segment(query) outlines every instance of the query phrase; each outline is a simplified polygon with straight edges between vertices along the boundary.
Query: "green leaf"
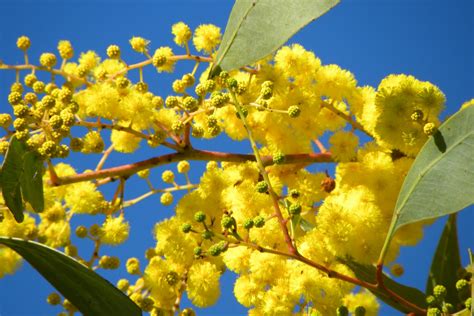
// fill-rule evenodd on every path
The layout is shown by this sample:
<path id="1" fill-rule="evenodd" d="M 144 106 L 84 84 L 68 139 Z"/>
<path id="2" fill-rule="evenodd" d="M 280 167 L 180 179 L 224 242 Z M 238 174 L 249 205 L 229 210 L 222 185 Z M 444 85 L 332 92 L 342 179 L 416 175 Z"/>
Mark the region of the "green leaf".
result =
<path id="1" fill-rule="evenodd" d="M 20 179 L 21 188 L 24 200 L 30 203 L 35 212 L 42 212 L 44 209 L 44 203 L 43 184 L 42 180 L 43 170 L 43 162 L 38 155 L 33 152 L 29 152 L 24 155 L 23 160 L 23 172 Z"/>
<path id="2" fill-rule="evenodd" d="M 25 152 L 25 146 L 13 136 L 10 142 L 2 167 L 1 179 L 2 187 L 2 192 L 6 205 L 12 213 L 17 222 L 22 222 L 24 219 L 20 180 L 19 180 L 23 172 L 23 156 Z"/>
<path id="3" fill-rule="evenodd" d="M 43 161 L 34 153 L 29 151 L 25 145 L 14 137 L 12 137 L 2 168 L 0 179 L 3 197 L 7 206 L 14 216 L 16 222 L 21 222 L 24 220 L 23 209 L 23 199 L 31 205 L 36 212 L 42 212 L 44 209 L 44 202 L 42 176 L 43 172 Z"/>
<path id="4" fill-rule="evenodd" d="M 447 295 L 445 300 L 455 306 L 459 303 L 459 300 L 456 289 L 457 275 L 458 270 L 462 268 L 457 233 L 457 229 L 456 214 L 451 214 L 446 224 L 440 239 L 435 253 L 432 262 L 426 288 L 426 294 L 430 296 L 433 292 L 433 288 L 437 285 L 444 285 L 447 289 Z"/>
<path id="5" fill-rule="evenodd" d="M 40 273 L 66 298 L 86 316 L 93 315 L 123 315 L 125 316 L 142 315 L 140 308 L 123 293 L 107 281 L 91 270 L 75 260 L 56 250 L 39 243 L 15 238 L 0 237 L 0 243 L 9 247 L 18 253 L 26 260 Z"/>
<path id="6" fill-rule="evenodd" d="M 457 212 L 474 203 L 474 157 L 473 153 L 474 145 L 474 107 L 471 106 L 459 111 L 442 124 L 436 134 L 428 140 L 421 150 L 406 177 L 398 198 L 392 222 L 379 261 L 383 260 L 392 237 L 396 230 L 404 225 Z"/>
<path id="7" fill-rule="evenodd" d="M 426 308 L 426 297 L 424 293 L 417 289 L 403 285 L 391 279 L 387 275 L 383 274 L 383 282 L 386 287 L 401 297 L 412 303 L 413 303 L 422 308 Z M 350 268 L 355 274 L 358 279 L 375 284 L 376 282 L 376 267 L 371 265 L 364 265 L 356 262 L 351 259 L 343 259 L 339 258 L 339 260 Z M 400 311 L 406 313 L 412 312 L 395 300 L 382 290 L 370 290 L 372 293 L 387 304 Z"/>
<path id="8" fill-rule="evenodd" d="M 314 225 L 303 218 L 300 218 L 300 222 L 299 223 L 300 227 L 303 231 L 308 232 L 315 228 L 315 226 Z"/>
<path id="9" fill-rule="evenodd" d="M 275 51 L 297 32 L 302 28 L 325 13 L 337 4 L 340 0 L 236 0 L 228 21 L 224 35 L 216 57 L 216 61 L 212 72 L 213 76 L 218 73 L 220 69 L 225 70 L 236 69 L 246 65 L 251 64 Z"/>

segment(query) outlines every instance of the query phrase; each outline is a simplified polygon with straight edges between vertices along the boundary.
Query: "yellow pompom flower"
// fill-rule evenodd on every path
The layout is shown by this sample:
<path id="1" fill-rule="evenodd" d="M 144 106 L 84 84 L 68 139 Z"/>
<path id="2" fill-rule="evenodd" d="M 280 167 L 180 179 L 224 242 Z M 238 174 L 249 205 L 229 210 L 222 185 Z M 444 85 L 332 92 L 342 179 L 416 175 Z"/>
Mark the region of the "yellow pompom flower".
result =
<path id="1" fill-rule="evenodd" d="M 10 249 L 3 246 L 0 246 L 0 262 L 2 263 L 0 266 L 0 278 L 3 278 L 5 275 L 12 274 L 17 270 L 21 263 L 21 256 L 19 255 L 14 251 Z"/>
<path id="2" fill-rule="evenodd" d="M 66 206 L 70 208 L 71 212 L 75 213 L 84 214 L 97 214 L 101 209 L 103 205 L 104 198 L 102 194 L 92 182 L 80 182 L 67 187 L 67 190 L 64 198 Z"/>
<path id="3" fill-rule="evenodd" d="M 51 68 L 55 66 L 57 61 L 56 56 L 52 53 L 43 53 L 40 57 L 40 64 L 45 67 Z"/>
<path id="4" fill-rule="evenodd" d="M 213 49 L 221 42 L 221 37 L 220 28 L 214 25 L 210 24 L 201 25 L 195 30 L 193 38 L 193 43 L 195 47 L 198 51 L 203 51 L 209 54 L 212 53 Z"/>
<path id="5" fill-rule="evenodd" d="M 150 41 L 147 40 L 141 37 L 132 37 L 129 42 L 133 50 L 134 50 L 140 53 L 144 53 L 147 52 Z"/>
<path id="6" fill-rule="evenodd" d="M 170 270 L 170 263 L 158 256 L 154 256 L 150 261 L 148 265 L 145 269 L 143 278 L 145 286 L 150 292 L 150 296 L 155 300 L 156 304 L 162 308 L 168 309 L 172 308 L 175 302 L 177 293 L 176 288 L 180 286 L 180 284 L 178 281 L 175 285 L 171 285 L 167 282 L 166 277 Z"/>
<path id="7" fill-rule="evenodd" d="M 425 122 L 432 122 L 436 127 L 438 124 L 438 115 L 444 106 L 445 98 L 442 92 L 435 86 L 428 82 L 422 82 L 411 76 L 401 74 L 399 75 L 390 75 L 383 79 L 379 85 L 375 100 L 375 108 L 377 114 L 375 118 L 374 135 L 378 143 L 385 148 L 393 149 L 397 149 L 408 155 L 413 156 L 419 151 L 422 145 L 426 142 L 427 138 L 423 130 L 423 124 L 413 119 L 415 112 Z"/>
<path id="8" fill-rule="evenodd" d="M 276 54 L 274 58 L 275 62 L 275 68 L 281 71 L 286 77 L 297 78 L 305 78 L 311 81 L 314 77 L 321 64 L 320 60 L 313 54 L 315 53 L 305 50 L 300 44 L 292 44 L 294 45 L 282 47 Z"/>
<path id="9" fill-rule="evenodd" d="M 358 144 L 358 137 L 354 133 L 345 131 L 339 131 L 330 136 L 329 143 L 331 144 L 330 151 L 336 160 L 340 162 L 347 162 L 353 160 L 356 156 L 356 151 Z"/>
<path id="10" fill-rule="evenodd" d="M 189 172 L 190 168 L 190 165 L 188 161 L 184 160 L 182 161 L 180 161 L 177 165 L 177 169 L 179 173 L 185 173 Z"/>
<path id="11" fill-rule="evenodd" d="M 54 248 L 63 247 L 70 243 L 70 225 L 68 221 L 62 220 L 56 222 L 52 222 L 45 220 L 47 221 L 42 221 L 38 227 L 38 237 L 42 240 L 44 240 L 44 244 Z"/>
<path id="12" fill-rule="evenodd" d="M 259 298 L 265 286 L 266 285 L 256 281 L 248 275 L 242 274 L 236 281 L 234 285 L 234 294 L 238 302 L 246 307 L 250 307 L 256 305 Z"/>
<path id="13" fill-rule="evenodd" d="M 57 48 L 61 57 L 62 58 L 67 60 L 72 58 L 74 54 L 74 51 L 71 43 L 69 42 L 71 41 L 63 40 L 61 41 L 59 41 Z"/>
<path id="14" fill-rule="evenodd" d="M 192 36 L 192 32 L 188 25 L 182 22 L 178 22 L 172 26 L 172 33 L 175 37 L 174 36 L 174 41 L 177 45 L 182 46 L 183 46 L 190 40 Z"/>
<path id="15" fill-rule="evenodd" d="M 324 96 L 333 99 L 337 101 L 341 101 L 345 98 L 350 98 L 352 94 L 356 92 L 356 86 L 357 82 L 354 77 L 353 74 L 346 70 L 341 69 L 338 65 L 332 64 L 321 67 L 316 74 L 315 79 L 317 83 L 316 86 L 317 92 L 320 96 Z"/>
<path id="16" fill-rule="evenodd" d="M 350 312 L 354 313 L 355 309 L 359 306 L 363 306 L 366 311 L 365 316 L 374 316 L 378 315 L 379 305 L 374 295 L 367 291 L 363 291 L 355 294 L 351 293 L 347 295 L 343 298 L 343 304 L 348 308 Z"/>
<path id="17" fill-rule="evenodd" d="M 171 205 L 173 202 L 173 196 L 170 192 L 166 192 L 161 195 L 160 200 L 161 203 L 166 206 Z"/>
<path id="18" fill-rule="evenodd" d="M 116 130 L 112 130 L 111 135 L 111 142 L 114 147 L 115 150 L 119 152 L 126 153 L 132 153 L 138 149 L 140 144 L 141 138 L 134 135 L 130 133 Z"/>
<path id="19" fill-rule="evenodd" d="M 189 298 L 193 304 L 199 307 L 206 307 L 215 303 L 220 296 L 219 279 L 221 274 L 218 268 L 212 263 L 204 261 L 197 261 L 189 270 L 187 285 L 188 285 L 187 292 Z"/>
<path id="20" fill-rule="evenodd" d="M 79 66 L 83 67 L 86 71 L 89 71 L 96 67 L 100 62 L 100 58 L 97 54 L 96 52 L 90 50 L 82 54 L 81 52 L 81 54 L 79 58 Z"/>
<path id="21" fill-rule="evenodd" d="M 174 54 L 171 48 L 166 46 L 164 46 L 155 50 L 155 52 L 153 56 L 152 63 L 156 68 L 158 72 L 171 72 L 175 69 L 174 68 L 175 61 L 170 58 L 174 55 Z"/>
<path id="22" fill-rule="evenodd" d="M 104 223 L 101 228 L 100 239 L 102 243 L 110 245 L 118 245 L 124 243 L 128 239 L 130 228 L 129 223 L 125 221 L 123 215 L 115 218 L 108 217 Z"/>
<path id="23" fill-rule="evenodd" d="M 162 180 L 166 183 L 173 183 L 174 181 L 174 173 L 170 170 L 165 170 L 162 174 Z"/>
<path id="24" fill-rule="evenodd" d="M 29 48 L 31 44 L 30 39 L 26 36 L 20 36 L 17 40 L 16 44 L 18 48 L 24 51 L 25 51 Z"/>

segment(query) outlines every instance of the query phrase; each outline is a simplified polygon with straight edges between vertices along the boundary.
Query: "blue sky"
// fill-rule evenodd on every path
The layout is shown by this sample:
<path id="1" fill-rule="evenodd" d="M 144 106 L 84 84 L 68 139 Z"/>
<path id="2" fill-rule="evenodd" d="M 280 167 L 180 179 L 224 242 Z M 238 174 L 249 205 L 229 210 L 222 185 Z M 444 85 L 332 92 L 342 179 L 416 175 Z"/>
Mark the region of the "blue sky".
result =
<path id="1" fill-rule="evenodd" d="M 474 0 L 445 1 L 403 0 L 346 0 L 324 16 L 304 29 L 291 39 L 314 51 L 324 64 L 335 63 L 353 72 L 360 85 L 376 85 L 389 73 L 406 73 L 435 84 L 447 95 L 447 107 L 442 116 L 453 114 L 463 102 L 474 97 L 474 18 Z M 150 40 L 152 49 L 164 45 L 172 45 L 171 25 L 182 20 L 193 28 L 203 23 L 213 23 L 224 29 L 233 1 L 129 1 L 85 0 L 81 1 L 37 0 L 0 0 L 0 59 L 9 64 L 22 63 L 22 55 L 14 46 L 19 35 L 28 35 L 33 42 L 29 59 L 35 62 L 43 51 L 55 51 L 58 40 L 69 39 L 77 52 L 93 49 L 104 55 L 108 44 L 119 44 L 122 48 L 124 59 L 131 64 L 144 58 L 128 49 L 128 40 L 133 36 L 142 36 Z M 45 297 L 53 288 L 25 263 L 16 275 L 0 279 L 0 316 L 50 315 L 60 311 L 45 304 Z M 133 256 L 143 257 L 143 251 L 154 243 L 151 233 L 153 223 L 172 215 L 172 208 L 160 206 L 158 197 L 153 197 L 130 210 L 128 218 L 133 226 L 129 241 L 122 248 L 105 248 L 105 253 L 118 255 L 122 258 Z M 398 262 L 405 264 L 406 272 L 399 282 L 424 289 L 428 269 L 444 220 L 440 220 L 426 230 L 424 240 L 417 247 L 403 248 Z M 232 294 L 233 275 L 225 274 L 221 289 L 223 294 L 218 304 L 208 309 L 200 311 L 198 315 L 244 314 L 245 310 L 235 300 Z M 467 263 L 467 247 L 474 248 L 474 237 L 472 227 L 474 220 L 473 206 L 468 210 L 461 211 L 459 218 L 460 241 L 463 264 Z M 151 68 L 144 72 L 152 90 L 164 95 L 170 91 L 169 86 L 173 76 L 157 75 Z M 250 152 L 249 144 L 245 142 L 232 145 L 221 137 L 217 142 L 199 143 L 207 148 L 232 151 Z M 6 111 L 8 87 L 14 80 L 14 72 L 0 71 L 0 111 Z M 98 157 L 90 157 L 82 161 L 74 160 L 72 164 L 80 170 L 97 162 Z M 138 182 L 126 193 L 131 197 L 139 195 L 147 189 Z M 131 157 L 113 156 L 106 166 L 112 166 L 131 161 Z M 179 75 L 192 69 L 193 64 L 184 62 L 176 69 Z M 121 276 L 123 269 L 118 272 L 107 272 L 103 274 L 114 282 Z M 193 165 L 192 178 L 197 181 L 202 164 Z M 384 305 L 380 315 L 399 315 Z M 74 223 L 90 223 L 92 218 L 77 218 Z M 155 155 L 143 149 L 140 153 L 144 159 Z M 91 244 L 85 243 L 84 248 L 86 253 L 90 252 Z M 164 168 L 160 168 L 153 173 L 158 176 Z"/>

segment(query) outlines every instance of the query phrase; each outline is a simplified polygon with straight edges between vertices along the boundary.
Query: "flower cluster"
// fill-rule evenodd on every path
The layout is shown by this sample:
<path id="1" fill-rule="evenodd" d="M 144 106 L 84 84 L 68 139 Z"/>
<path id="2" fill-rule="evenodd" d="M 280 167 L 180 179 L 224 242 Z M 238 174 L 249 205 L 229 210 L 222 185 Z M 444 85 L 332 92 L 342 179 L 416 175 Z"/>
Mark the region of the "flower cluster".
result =
<path id="1" fill-rule="evenodd" d="M 81 52 L 77 61 L 73 61 L 75 52 L 70 41 L 59 41 L 57 49 L 61 62 L 54 53 L 42 53 L 38 67 L 27 62 L 22 68 L 30 71 L 12 85 L 8 97 L 12 110 L 0 115 L 0 126 L 6 131 L 0 142 L 0 153 L 5 154 L 12 136 L 23 142 L 49 166 L 44 174 L 45 211 L 37 216 L 26 204 L 25 222 L 17 224 L 1 199 L 0 235 L 35 240 L 64 251 L 91 269 L 116 269 L 123 265 L 118 257 L 98 254 L 102 245 L 123 245 L 136 228 L 129 225 L 127 208 L 154 194 L 159 194 L 162 206 L 175 205 L 175 215 L 156 224 L 154 232 L 156 243 L 146 251 L 146 263 L 132 256 L 124 263 L 129 276 L 118 281 L 117 286 L 145 311 L 157 316 L 180 311 L 182 315 L 193 315 L 193 310 L 180 306 L 184 292 L 196 307 L 213 305 L 220 297 L 219 280 L 226 269 L 239 274 L 233 290 L 237 300 L 249 309 L 249 315 L 289 315 L 293 313 L 317 315 L 377 315 L 378 304 L 373 295 L 340 278 L 333 278 L 327 271 L 355 280 L 354 274 L 339 258 L 350 257 L 359 263 L 373 264 L 380 252 L 402 182 L 422 145 L 436 131 L 446 98 L 436 86 L 403 74 L 386 76 L 377 87 L 359 86 L 353 74 L 333 64 L 326 65 L 313 53 L 296 44 L 280 48 L 275 54 L 239 70 L 225 71 L 210 79 L 211 65 L 198 74 L 198 64 L 212 61 L 221 39 L 220 29 L 208 23 L 193 30 L 181 21 L 171 29 L 176 44 L 185 50 L 184 55 L 176 55 L 171 47 L 159 47 L 152 51 L 150 40 L 135 36 L 129 42 L 132 50 L 146 58 L 145 62 L 129 65 L 122 59 L 123 51 L 118 45 L 109 45 L 105 60 L 95 51 Z M 211 152 L 194 149 L 191 143 L 194 138 L 212 139 L 223 133 L 235 141 L 250 140 L 255 155 Z M 143 67 L 150 65 L 159 72 L 175 72 L 175 62 L 188 59 L 196 63 L 194 70 L 176 76 L 170 95 L 158 95 L 151 81 L 144 80 Z M 109 154 L 135 154 L 141 145 L 153 148 L 161 146 L 175 152 L 132 164 L 103 170 Z M 423 237 L 423 223 L 403 227 L 396 234 L 388 255 L 388 262 L 394 262 L 401 246 L 414 245 Z M 66 159 L 72 151 L 87 155 L 101 154 L 97 168 L 79 173 L 70 165 L 53 159 Z M 0 246 L 0 276 L 13 273 L 21 260 L 13 251 Z M 141 196 L 127 200 L 125 183 L 131 179 L 145 182 L 151 190 Z M 189 178 L 190 164 L 187 160 L 210 160 L 197 185 Z M 71 218 L 83 214 L 94 215 L 98 222 L 89 226 L 72 226 Z M 90 258 L 73 244 L 75 238 L 91 240 L 95 251 Z M 61 304 L 71 314 L 77 309 L 54 292 L 46 300 L 53 305 Z M 306 166 L 313 162 L 336 164 L 333 177 L 323 169 L 316 171 Z M 156 178 L 150 168 L 177 161 L 176 174 L 169 168 Z M 436 294 L 431 308 L 449 310 L 440 293 Z M 28 37 L 18 38 L 17 46 L 26 53 L 31 44 Z M 50 82 L 41 81 L 38 73 L 44 71 L 55 74 Z M 139 71 L 139 81 L 133 83 L 129 76 L 132 71 Z M 393 265 L 392 274 L 399 275 L 404 271 L 400 265 Z M 173 192 L 187 190 L 180 200 L 175 200 Z M 107 197 L 105 187 L 115 188 L 113 196 Z M 197 52 L 204 52 L 205 56 L 192 55 L 190 42 Z M 471 285 L 458 281 L 461 292 Z M 14 66 L 0 65 L 0 69 L 19 69 Z M 360 142 L 361 136 L 370 137 L 370 141 Z M 322 145 L 327 140 L 328 150 Z"/>

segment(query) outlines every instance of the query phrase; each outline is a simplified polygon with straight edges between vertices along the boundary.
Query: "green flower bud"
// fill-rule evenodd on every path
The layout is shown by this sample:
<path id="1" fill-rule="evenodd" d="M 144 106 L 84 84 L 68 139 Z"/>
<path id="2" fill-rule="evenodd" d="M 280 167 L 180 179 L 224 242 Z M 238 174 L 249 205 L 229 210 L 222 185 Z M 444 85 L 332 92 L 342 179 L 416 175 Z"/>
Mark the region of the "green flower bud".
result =
<path id="1" fill-rule="evenodd" d="M 117 288 L 123 292 L 126 292 L 128 289 L 130 285 L 128 280 L 126 279 L 120 279 L 117 283 Z"/>
<path id="2" fill-rule="evenodd" d="M 273 93 L 273 90 L 271 88 L 267 87 L 262 87 L 260 94 L 261 97 L 265 100 L 266 100 L 272 97 Z"/>
<path id="3" fill-rule="evenodd" d="M 445 296 L 446 298 L 447 291 L 446 287 L 442 285 L 436 285 L 433 290 L 433 294 L 435 298 L 436 298 L 440 301 L 444 300 Z"/>
<path id="4" fill-rule="evenodd" d="M 432 308 L 428 308 L 427 313 L 426 315 L 429 316 L 441 316 L 442 314 L 441 310 L 435 307 L 430 307 Z"/>
<path id="5" fill-rule="evenodd" d="M 236 79 L 232 78 L 228 78 L 226 81 L 226 84 L 229 89 L 233 90 L 237 88 L 238 86 L 238 81 Z"/>
<path id="6" fill-rule="evenodd" d="M 436 133 L 437 129 L 436 125 L 434 123 L 428 122 L 430 123 L 426 123 L 423 128 L 423 132 L 427 135 L 430 136 Z"/>
<path id="7" fill-rule="evenodd" d="M 433 295 L 430 295 L 426 297 L 426 301 L 428 305 L 429 306 L 433 306 L 437 304 L 437 300 L 436 299 Z"/>
<path id="8" fill-rule="evenodd" d="M 208 240 L 212 239 L 213 235 L 214 235 L 211 231 L 207 230 L 203 232 L 201 237 L 206 240 Z"/>
<path id="9" fill-rule="evenodd" d="M 206 214 L 204 212 L 200 211 L 195 213 L 194 218 L 197 222 L 204 222 L 206 218 Z"/>
<path id="10" fill-rule="evenodd" d="M 256 216 L 253 220 L 255 227 L 260 228 L 264 226 L 265 224 L 265 219 L 261 216 Z"/>
<path id="11" fill-rule="evenodd" d="M 235 220 L 232 217 L 228 216 L 223 216 L 221 220 L 221 226 L 225 229 L 229 229 L 235 224 Z"/>
<path id="12" fill-rule="evenodd" d="M 285 160 L 285 155 L 283 153 L 279 152 L 273 155 L 273 163 L 279 165 L 279 164 L 283 164 Z"/>
<path id="13" fill-rule="evenodd" d="M 193 253 L 194 251 L 194 255 L 196 256 L 200 256 L 202 253 L 202 248 L 198 246 L 199 247 L 195 247 Z"/>
<path id="14" fill-rule="evenodd" d="M 213 245 L 208 249 L 208 253 L 212 256 L 218 256 L 221 252 L 221 246 L 220 248 L 219 244 L 215 244 Z"/>
<path id="15" fill-rule="evenodd" d="M 187 223 L 186 223 L 182 225 L 181 228 L 182 232 L 184 233 L 188 233 L 190 232 L 192 228 L 191 224 Z"/>
<path id="16" fill-rule="evenodd" d="M 336 315 L 339 316 L 347 316 L 349 315 L 349 311 L 347 307 L 342 305 L 343 306 L 339 306 L 336 310 Z"/>
<path id="17" fill-rule="evenodd" d="M 471 297 L 467 299 L 466 299 L 464 303 L 464 304 L 466 307 L 466 309 L 471 310 L 472 306 L 472 299 Z"/>
<path id="18" fill-rule="evenodd" d="M 301 112 L 301 111 L 298 105 L 293 105 L 288 108 L 288 114 L 291 118 L 295 118 L 299 116 Z"/>
<path id="19" fill-rule="evenodd" d="M 442 308 L 443 313 L 450 314 L 453 312 L 454 312 L 454 307 L 453 305 L 449 303 L 445 303 Z"/>
<path id="20" fill-rule="evenodd" d="M 82 226 L 78 226 L 75 231 L 76 236 L 80 238 L 84 238 L 87 237 L 87 229 L 86 227 L 81 225 Z"/>
<path id="21" fill-rule="evenodd" d="M 290 189 L 289 195 L 291 198 L 296 199 L 300 197 L 300 192 L 296 189 L 292 189 L 291 191 Z"/>
<path id="22" fill-rule="evenodd" d="M 293 204 L 288 208 L 288 212 L 292 215 L 297 215 L 301 213 L 302 208 L 300 204 Z"/>
<path id="23" fill-rule="evenodd" d="M 354 315 L 355 316 L 364 316 L 366 313 L 366 309 L 362 306 L 358 306 L 355 308 Z"/>
<path id="24" fill-rule="evenodd" d="M 248 219 L 244 222 L 243 227 L 248 230 L 252 228 L 253 228 L 254 224 L 254 223 L 253 219 Z"/>
<path id="25" fill-rule="evenodd" d="M 179 277 L 177 273 L 173 271 L 169 271 L 171 272 L 168 272 L 165 278 L 167 283 L 171 286 L 175 285 L 179 280 Z"/>
<path id="26" fill-rule="evenodd" d="M 468 281 L 464 279 L 461 279 L 456 282 L 456 289 L 460 292 L 462 292 L 469 288 L 469 283 Z"/>
<path id="27" fill-rule="evenodd" d="M 47 299 L 47 303 L 54 306 L 60 304 L 61 300 L 61 298 L 59 294 L 57 293 L 52 293 L 48 295 Z"/>
<path id="28" fill-rule="evenodd" d="M 256 188 L 257 192 L 262 193 L 266 193 L 268 190 L 268 185 L 266 181 L 261 181 L 257 183 Z"/>

